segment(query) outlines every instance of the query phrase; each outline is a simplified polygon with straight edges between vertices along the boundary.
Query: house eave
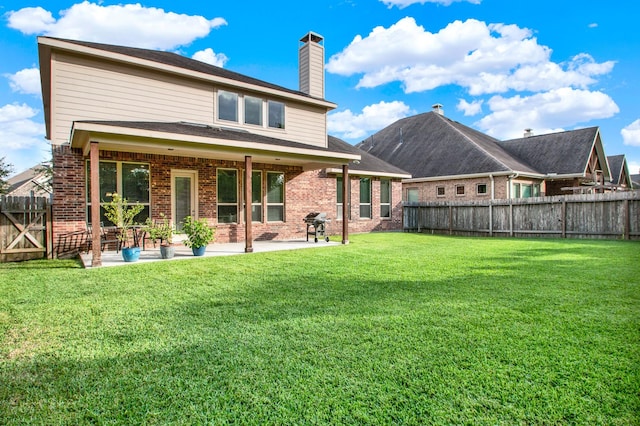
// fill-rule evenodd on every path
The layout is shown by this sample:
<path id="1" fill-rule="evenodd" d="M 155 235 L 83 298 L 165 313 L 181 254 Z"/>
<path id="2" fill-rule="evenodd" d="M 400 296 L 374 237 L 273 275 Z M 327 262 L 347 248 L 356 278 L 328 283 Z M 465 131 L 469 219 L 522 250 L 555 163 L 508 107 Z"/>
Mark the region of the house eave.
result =
<path id="1" fill-rule="evenodd" d="M 403 183 L 411 183 L 432 182 L 448 180 L 475 179 L 482 178 L 488 178 L 501 176 L 524 177 L 536 179 L 545 179 L 545 174 L 526 173 L 511 171 L 499 171 L 501 172 L 489 173 L 482 173 L 458 175 L 436 176 L 413 178 L 403 180 Z"/>
<path id="2" fill-rule="evenodd" d="M 300 166 L 307 170 L 345 164 L 360 159 L 360 155 L 315 149 L 311 146 L 307 148 L 272 145 L 256 142 L 238 141 L 221 138 L 199 136 L 125 127 L 118 127 L 95 123 L 75 122 L 71 131 L 70 142 L 72 148 L 80 148 L 88 156 L 91 142 L 100 143 L 100 150 L 129 152 L 214 159 L 224 159 L 234 161 L 242 161 L 246 155 L 252 156 L 255 162 L 292 165 Z"/>
<path id="3" fill-rule="evenodd" d="M 406 174 L 387 172 L 378 171 L 374 171 L 350 169 L 349 173 L 353 175 L 363 176 L 382 177 L 400 179 L 406 179 L 411 178 L 411 174 Z M 329 174 L 333 174 L 342 175 L 342 169 L 334 168 L 327 168 L 326 171 Z"/>

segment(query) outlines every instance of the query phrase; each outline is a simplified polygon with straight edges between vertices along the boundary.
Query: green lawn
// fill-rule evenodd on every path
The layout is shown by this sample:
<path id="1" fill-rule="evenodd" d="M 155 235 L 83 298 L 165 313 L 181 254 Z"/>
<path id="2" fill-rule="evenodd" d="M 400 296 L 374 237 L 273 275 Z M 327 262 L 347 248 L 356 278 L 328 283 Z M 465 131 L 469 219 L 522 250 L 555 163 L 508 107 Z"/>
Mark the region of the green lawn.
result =
<path id="1" fill-rule="evenodd" d="M 462 238 L 397 233 L 353 235 L 349 246 L 165 262 L 86 270 L 69 261 L 40 261 L 0 265 L 0 424 L 344 424 L 602 424 L 625 425 L 640 424 L 640 242 L 608 241 Z"/>

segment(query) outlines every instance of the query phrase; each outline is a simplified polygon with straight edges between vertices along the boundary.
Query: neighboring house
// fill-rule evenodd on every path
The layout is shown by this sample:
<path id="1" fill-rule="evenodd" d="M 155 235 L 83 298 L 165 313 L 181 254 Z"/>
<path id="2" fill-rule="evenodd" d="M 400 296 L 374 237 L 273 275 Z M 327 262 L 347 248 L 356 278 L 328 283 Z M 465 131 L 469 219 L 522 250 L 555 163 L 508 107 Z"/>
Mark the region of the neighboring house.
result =
<path id="1" fill-rule="evenodd" d="M 635 190 L 639 190 L 640 188 L 640 174 L 632 174 L 634 175 L 630 175 L 630 177 L 632 184 L 632 188 Z"/>
<path id="2" fill-rule="evenodd" d="M 42 165 L 37 165 L 26 170 L 7 179 L 8 189 L 6 195 L 11 196 L 45 197 L 51 197 L 51 181 L 46 171 L 44 170 Z"/>
<path id="3" fill-rule="evenodd" d="M 628 190 L 633 189 L 633 185 L 629 171 L 625 155 L 621 154 L 622 155 L 608 156 L 607 159 L 611 173 L 611 184 L 612 190 Z"/>
<path id="4" fill-rule="evenodd" d="M 409 175 L 380 161 L 369 170 L 357 170 L 363 162 L 361 154 L 355 147 L 327 135 L 327 112 L 335 108 L 335 104 L 324 99 L 324 50 L 322 37 L 310 32 L 299 41 L 300 90 L 292 90 L 168 52 L 45 37 L 38 37 L 41 78 L 47 138 L 51 140 L 53 155 L 53 211 L 54 241 L 62 234 L 86 228 L 87 223 L 105 222 L 103 209 L 91 208 L 109 201 L 111 193 L 118 192 L 131 203 L 140 202 L 145 208 L 138 218 L 168 216 L 179 230 L 182 220 L 189 215 L 206 219 L 216 229 L 216 242 L 245 241 L 245 251 L 252 251 L 253 239 L 284 239 L 305 237 L 306 229 L 303 219 L 309 212 L 326 212 L 331 220 L 328 232 L 341 235 L 346 244 L 350 226 L 362 232 L 380 229 L 401 229 L 401 179 Z M 99 250 L 93 250 L 93 265 L 101 264 Z M 336 214 L 338 204 L 343 206 L 341 217 Z M 92 237 L 97 244 L 99 236 L 97 230 Z M 342 194 L 347 194 L 347 203 L 341 202 Z"/>
<path id="5" fill-rule="evenodd" d="M 445 117 L 441 105 L 435 104 L 434 111 L 401 119 L 358 144 L 359 148 L 410 173 L 412 178 L 403 180 L 404 200 L 411 202 L 418 201 L 496 199 L 521 198 L 572 193 L 578 188 L 590 191 L 604 189 L 604 184 L 609 178 L 609 172 L 598 128 L 594 128 L 536 136 L 529 131 L 521 138 L 508 141 L 501 141 Z"/>

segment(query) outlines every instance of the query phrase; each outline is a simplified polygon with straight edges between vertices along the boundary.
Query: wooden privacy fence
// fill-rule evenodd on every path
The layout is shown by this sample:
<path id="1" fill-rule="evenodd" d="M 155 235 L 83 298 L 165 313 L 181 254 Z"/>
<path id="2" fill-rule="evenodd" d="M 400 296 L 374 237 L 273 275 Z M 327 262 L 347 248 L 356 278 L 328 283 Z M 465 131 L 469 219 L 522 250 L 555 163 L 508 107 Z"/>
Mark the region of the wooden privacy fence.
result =
<path id="1" fill-rule="evenodd" d="M 51 208 L 47 197 L 22 197 L 0 196 L 0 262 L 6 262 L 28 260 L 39 258 L 52 258 Z"/>
<path id="2" fill-rule="evenodd" d="M 424 232 L 457 235 L 510 236 L 521 237 L 525 236 L 538 237 L 546 236 L 568 238 L 597 238 L 640 239 L 640 191 L 611 193 L 515 199 L 457 202 L 406 203 L 403 207 L 403 227 L 405 231 Z"/>

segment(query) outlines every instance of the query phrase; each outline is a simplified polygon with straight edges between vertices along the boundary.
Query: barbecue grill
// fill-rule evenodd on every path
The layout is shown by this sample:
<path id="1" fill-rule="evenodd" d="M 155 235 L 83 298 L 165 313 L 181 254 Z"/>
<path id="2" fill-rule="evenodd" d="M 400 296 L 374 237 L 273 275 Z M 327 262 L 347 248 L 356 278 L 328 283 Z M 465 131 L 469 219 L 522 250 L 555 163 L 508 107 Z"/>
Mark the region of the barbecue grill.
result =
<path id="1" fill-rule="evenodd" d="M 325 234 L 326 230 L 326 224 L 330 222 L 330 220 L 326 218 L 326 213 L 311 212 L 303 219 L 307 226 L 307 241 L 309 241 L 309 237 L 310 235 L 314 236 L 314 242 L 318 243 L 318 237 L 324 237 L 325 241 L 329 243 L 329 237 Z"/>

